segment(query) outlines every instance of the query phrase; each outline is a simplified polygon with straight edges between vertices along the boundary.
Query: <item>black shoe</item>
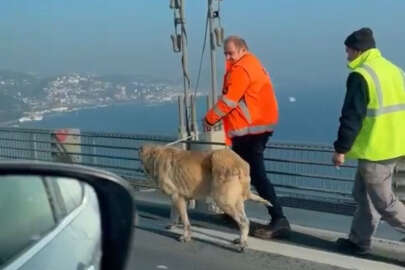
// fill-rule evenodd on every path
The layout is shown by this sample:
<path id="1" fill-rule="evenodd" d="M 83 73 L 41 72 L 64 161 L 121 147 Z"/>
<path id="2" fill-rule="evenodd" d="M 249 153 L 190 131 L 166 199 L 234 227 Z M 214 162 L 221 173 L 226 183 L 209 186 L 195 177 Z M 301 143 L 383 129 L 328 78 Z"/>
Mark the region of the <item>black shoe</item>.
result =
<path id="1" fill-rule="evenodd" d="M 364 255 L 369 253 L 370 251 L 370 247 L 363 247 L 358 245 L 354 243 L 348 239 L 344 238 L 339 238 L 338 240 L 337 238 L 336 244 L 338 245 L 338 249 L 342 252 L 351 254 L 360 255 Z"/>
<path id="2" fill-rule="evenodd" d="M 249 236 L 254 236 L 254 234 L 257 230 L 261 229 L 268 228 L 269 224 L 269 223 L 266 224 L 260 223 L 250 220 L 249 227 Z"/>
<path id="3" fill-rule="evenodd" d="M 287 219 L 285 218 L 279 218 L 281 219 L 272 220 L 272 222 L 266 226 L 258 229 L 252 232 L 252 235 L 263 239 L 269 239 L 276 238 L 280 239 L 289 237 L 291 230 L 290 225 Z"/>

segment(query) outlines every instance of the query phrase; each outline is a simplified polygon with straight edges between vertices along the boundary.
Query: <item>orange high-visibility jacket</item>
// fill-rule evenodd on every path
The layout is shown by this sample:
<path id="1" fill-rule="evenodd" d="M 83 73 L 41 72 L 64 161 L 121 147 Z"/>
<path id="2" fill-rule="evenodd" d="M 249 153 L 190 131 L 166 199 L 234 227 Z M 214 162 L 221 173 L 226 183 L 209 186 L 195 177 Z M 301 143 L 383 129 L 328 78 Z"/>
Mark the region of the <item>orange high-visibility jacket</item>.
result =
<path id="1" fill-rule="evenodd" d="M 226 63 L 227 70 L 225 74 L 222 95 L 213 108 L 207 112 L 205 119 L 209 124 L 213 125 L 220 120 L 223 119 L 227 139 L 237 136 L 241 136 L 249 134 L 259 134 L 273 131 L 274 126 L 278 121 L 278 106 L 276 98 L 269 75 L 258 59 L 252 53 L 246 53 L 242 58 L 232 65 Z"/>

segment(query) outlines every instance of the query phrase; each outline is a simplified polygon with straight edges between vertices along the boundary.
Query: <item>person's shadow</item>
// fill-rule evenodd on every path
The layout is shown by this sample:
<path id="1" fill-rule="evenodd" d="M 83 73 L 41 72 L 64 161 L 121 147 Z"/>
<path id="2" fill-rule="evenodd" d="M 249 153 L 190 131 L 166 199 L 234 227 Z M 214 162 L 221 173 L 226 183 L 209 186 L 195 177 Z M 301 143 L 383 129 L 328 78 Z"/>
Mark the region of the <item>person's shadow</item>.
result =
<path id="1" fill-rule="evenodd" d="M 237 234 L 239 230 L 237 225 L 228 215 L 216 215 L 200 213 L 196 211 L 188 210 L 192 226 L 207 228 L 220 231 L 231 232 Z M 351 255 L 341 251 L 335 243 L 335 241 L 326 240 L 309 234 L 295 231 L 291 231 L 289 239 L 271 239 L 271 241 L 278 241 L 286 243 L 292 243 L 298 246 L 313 248 L 315 249 L 342 254 Z M 136 206 L 138 213 L 141 217 L 153 220 L 156 219 L 167 219 L 170 215 L 170 211 L 169 206 L 160 204 L 146 203 L 139 202 Z M 370 254 L 364 255 L 353 255 L 353 256 L 381 262 L 393 264 L 405 267 L 405 259 L 400 260 L 400 259 L 384 256 L 378 251 L 372 250 Z M 172 238 L 177 238 L 177 235 L 169 231 L 163 232 L 161 230 L 146 228 L 143 226 L 137 226 L 137 227 L 145 230 Z M 264 225 L 256 222 L 255 227 L 259 228 Z M 234 249 L 220 244 L 221 248 Z M 405 239 L 400 240 L 404 241 Z"/>
<path id="2" fill-rule="evenodd" d="M 288 239 L 282 239 L 278 240 L 273 238 L 271 241 L 278 241 L 286 243 L 293 243 L 298 246 L 307 247 L 329 252 L 333 252 L 341 254 L 350 255 L 361 258 L 375 261 L 393 264 L 405 267 L 405 254 L 401 259 L 397 258 L 394 258 L 382 255 L 379 250 L 371 250 L 371 253 L 364 255 L 355 255 L 351 254 L 346 251 L 342 250 L 336 245 L 335 241 L 326 240 L 309 234 L 295 231 L 291 231 L 290 235 Z M 259 224 L 257 227 L 264 226 Z"/>

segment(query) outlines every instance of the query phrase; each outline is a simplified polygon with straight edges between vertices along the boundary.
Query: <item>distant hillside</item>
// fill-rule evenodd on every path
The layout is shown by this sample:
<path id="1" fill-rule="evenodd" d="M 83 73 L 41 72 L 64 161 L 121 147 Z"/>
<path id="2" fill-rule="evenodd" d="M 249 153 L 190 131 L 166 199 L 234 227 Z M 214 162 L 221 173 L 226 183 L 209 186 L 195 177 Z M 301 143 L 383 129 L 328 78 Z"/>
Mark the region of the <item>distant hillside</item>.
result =
<path id="1" fill-rule="evenodd" d="M 21 117 L 23 112 L 28 109 L 28 105 L 19 100 L 6 94 L 0 93 L 0 122 L 3 122 L 17 119 Z"/>
<path id="2" fill-rule="evenodd" d="M 63 107 L 68 109 L 72 108 L 93 106 L 118 103 L 132 101 L 137 101 L 149 103 L 156 103 L 176 100 L 178 95 L 182 93 L 182 87 L 179 87 L 167 80 L 159 80 L 149 76 L 144 76 L 123 74 L 107 75 L 102 76 L 76 73 L 55 75 L 51 77 L 43 78 L 23 73 L 4 70 L 0 70 L 0 122 L 17 119 L 21 117 L 24 112 L 29 113 L 37 112 L 44 113 L 51 110 Z"/>
<path id="3" fill-rule="evenodd" d="M 0 80 L 5 80 L 10 79 L 21 80 L 25 79 L 28 80 L 32 80 L 36 78 L 32 75 L 26 73 L 18 72 L 7 70 L 0 70 Z"/>
<path id="4" fill-rule="evenodd" d="M 25 96 L 24 97 L 36 95 L 36 91 L 38 82 L 38 78 L 28 74 L 24 73 L 5 70 L 0 70 L 0 93 L 19 99 L 19 97 Z"/>
<path id="5" fill-rule="evenodd" d="M 176 80 L 173 80 L 163 79 L 156 76 L 145 75 L 127 74 L 110 74 L 106 75 L 96 76 L 95 78 L 99 80 L 114 83 L 128 83 L 136 81 L 136 82 L 141 83 L 149 84 L 154 83 L 162 83 L 171 85 L 176 84 Z"/>

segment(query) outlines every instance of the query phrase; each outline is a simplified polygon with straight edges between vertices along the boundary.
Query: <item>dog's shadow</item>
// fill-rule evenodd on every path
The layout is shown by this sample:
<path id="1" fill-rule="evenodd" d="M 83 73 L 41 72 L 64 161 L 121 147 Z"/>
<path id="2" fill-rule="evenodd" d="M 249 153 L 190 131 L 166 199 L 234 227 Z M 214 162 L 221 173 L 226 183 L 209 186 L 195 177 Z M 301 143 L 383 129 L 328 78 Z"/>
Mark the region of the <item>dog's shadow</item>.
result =
<path id="1" fill-rule="evenodd" d="M 211 241 L 207 239 L 196 238 L 192 238 L 191 243 L 186 242 L 184 245 L 188 245 L 192 243 L 192 241 L 196 241 L 202 243 L 210 245 L 233 252 L 235 252 L 240 253 L 241 251 L 238 246 L 234 245 L 232 242 L 225 238 L 222 238 L 208 234 L 200 232 L 197 233 L 202 234 L 203 234 L 209 237 L 215 237 L 218 239 L 222 240 L 221 242 L 215 241 Z M 163 236 L 169 238 L 170 238 L 178 242 L 179 242 L 179 238 L 180 234 L 170 230 L 166 229 L 149 228 L 149 227 L 148 227 L 140 225 L 134 227 L 136 227 L 136 228 Z"/>
<path id="2" fill-rule="evenodd" d="M 234 232 L 238 231 L 238 227 L 236 223 L 228 216 L 223 214 L 217 215 L 207 214 L 203 213 L 193 210 L 188 210 L 188 215 L 191 221 L 192 226 L 196 226 L 205 228 L 218 229 L 224 229 L 228 232 Z M 146 214 L 138 214 L 141 216 L 148 219 L 168 219 L 170 215 L 170 208 L 168 205 L 150 202 L 136 201 L 136 209 L 140 212 Z"/>
<path id="3" fill-rule="evenodd" d="M 239 232 L 237 224 L 229 217 L 225 215 L 214 215 L 201 213 L 194 211 L 189 211 L 189 216 L 192 223 L 192 227 L 198 227 L 231 233 L 234 233 L 236 238 L 238 236 Z M 269 241 L 277 241 L 320 250 L 329 252 L 342 253 L 338 248 L 334 241 L 327 240 L 308 234 L 296 231 L 291 231 L 289 239 L 273 239 Z M 140 217 L 152 220 L 163 220 L 167 222 L 167 219 L 170 215 L 170 210 L 167 205 L 139 202 L 136 206 L 139 211 L 141 212 Z M 208 233 L 198 231 L 199 234 L 204 234 L 208 237 L 215 238 L 222 241 L 219 242 L 197 239 L 193 238 L 193 241 L 197 241 L 212 245 L 229 250 L 237 252 L 237 248 L 229 239 L 220 237 L 217 235 L 211 235 Z M 398 259 L 390 258 L 373 251 L 371 254 L 363 255 L 358 257 L 380 262 L 393 264 L 405 267 L 405 262 Z M 163 229 L 166 224 L 162 223 L 162 229 L 147 228 L 147 226 L 136 226 L 140 229 L 168 237 L 178 241 L 179 234 L 169 230 Z"/>

